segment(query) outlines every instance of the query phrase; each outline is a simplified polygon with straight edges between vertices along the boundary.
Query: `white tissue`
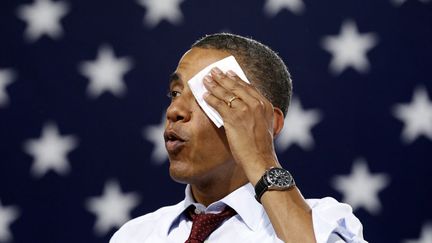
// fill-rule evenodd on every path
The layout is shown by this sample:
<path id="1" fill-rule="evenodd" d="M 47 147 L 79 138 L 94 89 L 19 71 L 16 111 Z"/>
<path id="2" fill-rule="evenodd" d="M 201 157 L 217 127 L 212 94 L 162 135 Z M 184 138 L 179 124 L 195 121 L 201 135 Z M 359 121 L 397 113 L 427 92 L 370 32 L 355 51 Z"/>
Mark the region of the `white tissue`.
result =
<path id="1" fill-rule="evenodd" d="M 208 75 L 213 67 L 218 67 L 221 71 L 225 73 L 230 70 L 234 71 L 244 82 L 250 83 L 240 66 L 233 56 L 230 56 L 211 64 L 202 70 L 188 81 L 188 84 L 195 98 L 208 117 L 213 121 L 215 125 L 219 128 L 223 125 L 223 121 L 220 115 L 217 111 L 207 104 L 203 98 L 204 92 L 208 92 L 203 83 L 203 78 Z"/>

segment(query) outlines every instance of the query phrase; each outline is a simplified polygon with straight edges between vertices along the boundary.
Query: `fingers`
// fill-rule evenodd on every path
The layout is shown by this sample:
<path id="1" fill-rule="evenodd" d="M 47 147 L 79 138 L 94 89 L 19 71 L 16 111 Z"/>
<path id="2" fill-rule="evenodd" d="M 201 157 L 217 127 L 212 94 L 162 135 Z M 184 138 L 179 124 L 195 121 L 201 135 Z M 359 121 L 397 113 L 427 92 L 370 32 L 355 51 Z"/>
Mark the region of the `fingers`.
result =
<path id="1" fill-rule="evenodd" d="M 247 83 L 238 77 L 233 71 L 229 71 L 225 74 L 219 69 L 216 67 L 211 70 L 211 77 L 221 86 L 231 93 L 234 94 L 242 99 L 246 102 L 248 102 L 250 98 L 261 99 L 263 98 L 259 92 L 251 85 Z"/>
<path id="2" fill-rule="evenodd" d="M 204 79 L 204 84 L 209 92 L 204 98 L 208 104 L 218 111 L 223 117 L 229 116 L 232 111 L 231 107 L 238 111 L 251 112 L 266 112 L 267 110 L 271 110 L 272 106 L 270 102 L 256 90 L 256 88 L 240 79 L 234 72 L 230 71 L 225 74 L 215 67 L 211 72 L 211 76 L 207 75 Z"/>
<path id="3" fill-rule="evenodd" d="M 244 109 L 245 103 L 239 98 L 233 100 L 233 97 L 238 97 L 227 90 L 218 83 L 210 76 L 206 76 L 204 79 L 204 83 L 208 91 L 204 96 L 204 100 L 212 107 L 219 112 L 226 122 L 227 117 L 232 110 L 232 108 L 239 109 Z"/>
<path id="4" fill-rule="evenodd" d="M 211 93 L 207 92 L 204 96 L 204 100 L 220 114 L 225 122 L 227 122 L 227 119 L 232 111 L 230 107 L 222 100 L 218 98 Z M 235 106 L 236 109 L 240 109 L 243 110 L 245 105 L 244 103 L 240 103 L 240 100 L 236 100 L 234 101 L 233 102 L 233 107 Z M 239 102 L 237 103 L 234 102 Z"/>
<path id="5" fill-rule="evenodd" d="M 222 101 L 229 102 L 230 99 L 235 96 L 232 92 L 230 92 L 215 81 L 211 76 L 207 75 L 204 79 L 204 83 L 209 92 L 214 96 Z"/>
<path id="6" fill-rule="evenodd" d="M 255 103 L 261 100 L 266 100 L 256 89 L 256 88 L 240 79 L 233 71 L 229 71 L 225 75 L 219 68 L 213 68 L 211 72 L 211 76 L 207 75 L 204 80 L 204 83 L 207 89 L 215 96 L 223 101 L 227 102 L 233 97 L 239 97 L 240 99 L 248 104 Z"/>

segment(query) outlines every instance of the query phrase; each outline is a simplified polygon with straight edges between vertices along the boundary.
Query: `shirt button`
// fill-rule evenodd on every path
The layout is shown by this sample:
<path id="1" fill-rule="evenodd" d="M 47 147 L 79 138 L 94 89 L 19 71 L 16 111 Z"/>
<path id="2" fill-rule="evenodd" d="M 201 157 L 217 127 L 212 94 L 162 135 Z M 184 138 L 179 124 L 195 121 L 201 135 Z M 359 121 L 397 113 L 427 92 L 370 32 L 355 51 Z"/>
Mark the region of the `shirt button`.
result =
<path id="1" fill-rule="evenodd" d="M 197 214 L 201 214 L 202 213 L 201 210 L 200 210 L 197 208 L 196 207 L 194 211 L 196 215 Z"/>

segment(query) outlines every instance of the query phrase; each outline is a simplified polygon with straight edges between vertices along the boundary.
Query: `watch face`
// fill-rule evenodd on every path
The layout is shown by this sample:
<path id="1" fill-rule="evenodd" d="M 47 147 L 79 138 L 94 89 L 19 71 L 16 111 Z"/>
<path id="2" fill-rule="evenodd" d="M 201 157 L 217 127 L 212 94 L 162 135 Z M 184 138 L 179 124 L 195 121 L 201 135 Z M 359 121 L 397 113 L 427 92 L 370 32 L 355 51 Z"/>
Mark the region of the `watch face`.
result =
<path id="1" fill-rule="evenodd" d="M 292 177 L 288 171 L 284 169 L 280 168 L 272 168 L 274 169 L 270 169 L 268 172 L 267 178 L 270 183 L 272 186 L 281 187 L 286 187 L 291 186 L 292 182 Z"/>

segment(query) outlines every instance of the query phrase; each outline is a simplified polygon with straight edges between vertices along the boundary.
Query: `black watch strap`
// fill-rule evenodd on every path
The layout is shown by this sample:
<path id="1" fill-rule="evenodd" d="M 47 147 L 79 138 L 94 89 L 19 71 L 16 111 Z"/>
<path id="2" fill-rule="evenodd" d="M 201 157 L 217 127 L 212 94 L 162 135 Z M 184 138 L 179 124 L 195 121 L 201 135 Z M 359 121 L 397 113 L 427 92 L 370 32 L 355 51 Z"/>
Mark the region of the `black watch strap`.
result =
<path id="1" fill-rule="evenodd" d="M 261 203 L 261 198 L 265 191 L 266 192 L 268 190 L 268 186 L 264 180 L 264 176 L 262 176 L 260 180 L 259 180 L 255 186 L 255 197 L 258 202 Z"/>

